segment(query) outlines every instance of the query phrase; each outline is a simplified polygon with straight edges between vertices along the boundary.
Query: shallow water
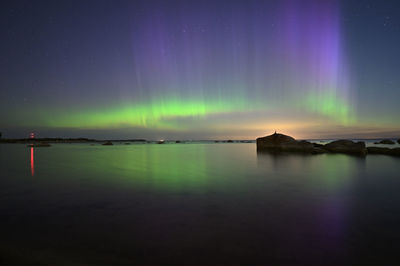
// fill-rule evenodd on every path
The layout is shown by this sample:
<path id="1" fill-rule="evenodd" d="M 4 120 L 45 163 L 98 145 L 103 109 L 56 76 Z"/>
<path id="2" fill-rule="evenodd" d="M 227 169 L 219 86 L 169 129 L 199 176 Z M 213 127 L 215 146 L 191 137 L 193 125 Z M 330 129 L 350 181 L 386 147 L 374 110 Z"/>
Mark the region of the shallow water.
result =
<path id="1" fill-rule="evenodd" d="M 25 145 L 11 144 L 0 145 L 0 265 L 268 265 L 391 265 L 398 257 L 400 234 L 400 158 L 369 154 L 366 158 L 338 154 L 306 155 L 284 155 L 258 154 L 254 143 L 196 143 L 192 144 L 143 144 L 107 146 L 82 144 L 58 144 L 48 148 L 29 148 Z"/>

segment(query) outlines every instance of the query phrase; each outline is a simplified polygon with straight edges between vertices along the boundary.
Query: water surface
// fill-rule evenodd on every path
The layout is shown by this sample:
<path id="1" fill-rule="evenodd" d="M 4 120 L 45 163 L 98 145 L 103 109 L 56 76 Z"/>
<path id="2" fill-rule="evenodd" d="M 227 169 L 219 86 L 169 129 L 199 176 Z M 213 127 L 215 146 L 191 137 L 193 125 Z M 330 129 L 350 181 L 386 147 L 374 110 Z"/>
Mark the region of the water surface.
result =
<path id="1" fill-rule="evenodd" d="M 257 153 L 255 143 L 197 143 L 193 144 L 143 144 L 107 146 L 83 144 L 58 144 L 48 148 L 29 148 L 25 145 L 13 144 L 0 144 L 0 265 L 269 265 L 391 265 L 398 257 L 400 234 L 400 159 L 381 155 L 369 155 L 364 158 L 338 154 L 306 155 L 274 155 Z"/>

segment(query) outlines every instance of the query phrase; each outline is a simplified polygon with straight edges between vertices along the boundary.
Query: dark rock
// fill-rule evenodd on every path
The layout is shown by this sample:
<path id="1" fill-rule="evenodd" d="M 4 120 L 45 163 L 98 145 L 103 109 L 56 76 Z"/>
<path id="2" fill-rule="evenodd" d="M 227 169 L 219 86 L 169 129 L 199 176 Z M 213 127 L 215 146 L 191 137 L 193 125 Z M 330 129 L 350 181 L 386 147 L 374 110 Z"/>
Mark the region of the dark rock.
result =
<path id="1" fill-rule="evenodd" d="M 314 147 L 313 152 L 311 153 L 318 154 L 322 154 L 327 152 L 327 150 L 326 150 L 322 147 Z"/>
<path id="2" fill-rule="evenodd" d="M 297 152 L 314 153 L 314 146 L 312 143 L 305 141 L 298 141 L 291 137 L 283 134 L 275 133 L 269 136 L 258 138 L 256 139 L 257 149 L 259 151 L 288 152 Z"/>
<path id="3" fill-rule="evenodd" d="M 160 140 L 156 143 L 159 144 L 165 144 L 165 141 L 164 140 Z"/>
<path id="4" fill-rule="evenodd" d="M 368 154 L 380 154 L 394 156 L 400 156 L 400 148 L 393 148 L 393 149 L 381 147 L 368 147 L 367 150 L 368 150 Z"/>
<path id="5" fill-rule="evenodd" d="M 365 144 L 365 142 L 354 142 L 350 140 L 337 140 L 324 145 L 323 149 L 333 153 L 344 153 L 351 154 L 366 155 L 367 151 Z"/>
<path id="6" fill-rule="evenodd" d="M 398 139 L 397 142 L 398 143 L 400 144 L 400 139 Z"/>
<path id="7" fill-rule="evenodd" d="M 219 143 L 219 141 L 217 140 L 213 141 L 216 143 Z"/>
<path id="8" fill-rule="evenodd" d="M 231 140 L 227 140 L 227 143 L 233 143 L 233 141 Z"/>
<path id="9" fill-rule="evenodd" d="M 323 144 L 313 143 L 313 146 L 316 148 L 322 148 L 325 146 Z"/>
<path id="10" fill-rule="evenodd" d="M 182 142 L 178 140 L 174 143 L 180 143 Z"/>
<path id="11" fill-rule="evenodd" d="M 396 156 L 400 156 L 400 148 L 393 148 L 392 150 L 391 148 L 391 152 L 390 155 Z"/>
<path id="12" fill-rule="evenodd" d="M 114 144 L 110 141 L 108 141 L 104 143 L 101 145 L 110 146 Z"/>
<path id="13" fill-rule="evenodd" d="M 395 142 L 389 139 L 385 139 L 378 142 L 373 143 L 375 144 L 386 144 L 391 145 L 395 144 Z"/>
<path id="14" fill-rule="evenodd" d="M 386 154 L 390 153 L 391 148 L 377 147 L 369 147 L 367 148 L 368 154 Z"/>

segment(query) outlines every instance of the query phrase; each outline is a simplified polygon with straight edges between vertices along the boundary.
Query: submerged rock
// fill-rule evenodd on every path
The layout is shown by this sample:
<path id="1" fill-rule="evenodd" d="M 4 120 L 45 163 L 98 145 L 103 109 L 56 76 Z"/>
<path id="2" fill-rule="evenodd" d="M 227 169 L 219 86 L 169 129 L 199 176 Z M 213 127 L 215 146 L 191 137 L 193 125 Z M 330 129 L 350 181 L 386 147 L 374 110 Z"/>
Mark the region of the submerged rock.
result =
<path id="1" fill-rule="evenodd" d="M 368 147 L 367 150 L 368 150 L 368 154 L 379 154 L 395 156 L 400 156 L 400 148 L 396 148 L 390 149 L 392 148 L 376 147 Z"/>
<path id="2" fill-rule="evenodd" d="M 368 154 L 386 154 L 390 153 L 391 148 L 377 147 L 369 147 L 367 148 Z"/>
<path id="3" fill-rule="evenodd" d="M 296 141 L 293 137 L 282 134 L 276 133 L 265 137 L 258 138 L 256 139 L 257 151 L 264 151 L 281 152 L 279 151 L 288 152 L 297 152 L 314 153 L 314 146 L 312 143 L 305 141 Z"/>
<path id="4" fill-rule="evenodd" d="M 365 142 L 356 142 L 349 140 L 338 140 L 329 143 L 323 146 L 323 149 L 333 153 L 343 153 L 352 154 L 365 155 L 367 154 L 367 150 L 365 144 Z"/>
<path id="5" fill-rule="evenodd" d="M 101 145 L 110 146 L 114 144 L 110 141 L 108 141 L 104 143 Z"/>
<path id="6" fill-rule="evenodd" d="M 395 142 L 389 139 L 385 139 L 378 142 L 373 143 L 375 144 L 386 144 L 391 145 L 395 144 Z"/>

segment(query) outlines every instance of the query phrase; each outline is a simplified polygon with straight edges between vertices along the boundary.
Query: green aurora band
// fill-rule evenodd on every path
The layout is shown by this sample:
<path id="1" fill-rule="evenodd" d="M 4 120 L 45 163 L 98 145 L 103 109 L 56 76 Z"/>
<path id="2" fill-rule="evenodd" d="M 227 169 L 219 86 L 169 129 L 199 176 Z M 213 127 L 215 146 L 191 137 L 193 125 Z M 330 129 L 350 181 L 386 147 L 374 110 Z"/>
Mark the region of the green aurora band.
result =
<path id="1" fill-rule="evenodd" d="M 154 101 L 147 103 L 124 104 L 110 108 L 100 109 L 78 110 L 70 113 L 66 112 L 50 116 L 44 122 L 47 127 L 72 128 L 110 128 L 123 126 L 134 127 L 139 127 L 159 129 L 171 129 L 174 127 L 168 123 L 168 119 L 191 117 L 204 117 L 215 114 L 228 113 L 235 111 L 248 111 L 247 104 L 243 101 L 231 101 L 227 102 L 219 101 L 211 101 L 207 102 L 196 100 L 187 100 L 183 101 L 175 99 L 161 101 Z"/>
<path id="2" fill-rule="evenodd" d="M 206 118 L 213 115 L 220 115 L 232 113 L 247 113 L 251 115 L 252 112 L 261 111 L 267 114 L 269 110 L 279 107 L 283 105 L 267 101 L 263 102 L 254 102 L 250 104 L 249 100 L 239 99 L 226 101 L 216 100 L 205 101 L 203 100 L 180 100 L 172 97 L 170 100 L 157 100 L 147 103 L 127 103 L 105 108 L 91 108 L 72 110 L 42 110 L 37 117 L 41 117 L 40 121 L 31 121 L 31 126 L 44 126 L 52 128 L 75 128 L 80 129 L 117 128 L 122 126 L 131 127 L 137 127 L 155 129 L 185 129 L 184 123 L 180 124 L 173 120 L 183 118 Z M 342 100 L 333 95 L 318 96 L 310 95 L 299 104 L 287 104 L 284 108 L 290 108 L 294 111 L 308 112 L 322 115 L 335 121 L 341 124 L 347 124 L 355 120 L 354 116 L 350 107 Z"/>

